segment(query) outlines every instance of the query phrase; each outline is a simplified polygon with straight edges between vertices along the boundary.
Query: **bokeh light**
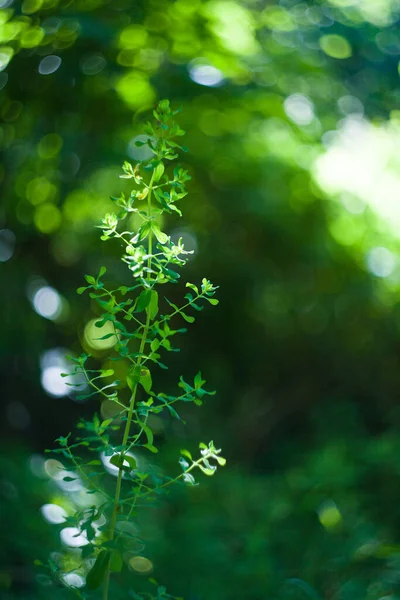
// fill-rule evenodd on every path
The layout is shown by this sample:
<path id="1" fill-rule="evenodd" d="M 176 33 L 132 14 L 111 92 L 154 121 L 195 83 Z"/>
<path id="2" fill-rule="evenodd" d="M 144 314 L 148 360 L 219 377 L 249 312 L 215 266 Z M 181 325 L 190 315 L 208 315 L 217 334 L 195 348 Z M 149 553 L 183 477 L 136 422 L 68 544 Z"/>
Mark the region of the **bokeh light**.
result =
<path id="1" fill-rule="evenodd" d="M 118 342 L 113 325 L 110 321 L 105 322 L 101 327 L 96 326 L 101 321 L 98 319 L 91 319 L 86 325 L 84 331 L 84 338 L 88 346 L 96 350 L 106 350 L 113 347 Z M 105 339 L 100 339 L 105 336 L 110 336 Z"/>
<path id="2" fill-rule="evenodd" d="M 42 317 L 52 320 L 56 320 L 62 313 L 62 301 L 61 297 L 55 289 L 49 286 L 43 286 L 38 289 L 33 296 L 32 302 L 35 310 Z"/>
<path id="3" fill-rule="evenodd" d="M 43 516 L 45 520 L 49 523 L 54 524 L 58 524 L 62 523 L 66 521 L 68 515 L 66 511 L 60 506 L 56 504 L 44 504 L 40 509 Z"/>
<path id="4" fill-rule="evenodd" d="M 86 532 L 84 531 L 81 532 L 79 528 L 75 527 L 65 527 L 60 532 L 60 536 L 62 543 L 68 547 L 77 548 L 86 545 L 90 542 L 88 541 Z"/>
<path id="5" fill-rule="evenodd" d="M 214 87 L 220 85 L 224 81 L 224 77 L 221 71 L 215 67 L 206 63 L 201 59 L 196 59 L 190 62 L 188 66 L 190 78 L 195 82 L 201 85 L 210 87 Z"/>
<path id="6" fill-rule="evenodd" d="M 311 123 L 314 118 L 314 113 L 313 104 L 310 99 L 300 94 L 294 94 L 285 99 L 284 104 L 284 108 L 287 115 L 294 122 L 299 125 L 307 125 Z"/>
<path id="7" fill-rule="evenodd" d="M 41 356 L 40 360 L 41 370 L 41 384 L 48 395 L 59 398 L 69 395 L 73 392 L 73 388 L 67 385 L 69 383 L 74 383 L 77 382 L 68 377 L 62 377 L 61 375 L 69 371 L 70 365 L 66 359 L 67 351 L 61 348 L 54 348 L 44 352 Z"/>
<path id="8" fill-rule="evenodd" d="M 148 574 L 152 572 L 153 568 L 153 563 L 148 559 L 144 557 L 140 556 L 135 556 L 129 559 L 129 566 L 135 571 L 142 574 Z"/>
<path id="9" fill-rule="evenodd" d="M 59 56 L 53 55 L 49 55 L 42 59 L 39 64 L 38 70 L 41 75 L 48 75 L 52 74 L 58 70 L 61 65 L 62 60 Z"/>
<path id="10" fill-rule="evenodd" d="M 367 264 L 369 271 L 378 277 L 388 277 L 393 271 L 395 267 L 396 263 L 396 259 L 392 252 L 390 252 L 387 248 L 381 247 L 375 247 L 370 250 L 367 256 Z"/>
<path id="11" fill-rule="evenodd" d="M 6 229 L 2 229 L 0 232 L 0 262 L 5 262 L 9 260 L 13 256 L 15 248 L 16 238 L 15 234 L 10 230 Z"/>
<path id="12" fill-rule="evenodd" d="M 83 587 L 85 585 L 85 581 L 83 577 L 80 575 L 76 573 L 66 573 L 66 574 L 62 576 L 63 581 L 70 587 L 79 588 Z M 69 533 L 68 535 L 64 534 L 64 538 L 68 537 Z M 71 546 L 71 543 L 67 545 Z"/>

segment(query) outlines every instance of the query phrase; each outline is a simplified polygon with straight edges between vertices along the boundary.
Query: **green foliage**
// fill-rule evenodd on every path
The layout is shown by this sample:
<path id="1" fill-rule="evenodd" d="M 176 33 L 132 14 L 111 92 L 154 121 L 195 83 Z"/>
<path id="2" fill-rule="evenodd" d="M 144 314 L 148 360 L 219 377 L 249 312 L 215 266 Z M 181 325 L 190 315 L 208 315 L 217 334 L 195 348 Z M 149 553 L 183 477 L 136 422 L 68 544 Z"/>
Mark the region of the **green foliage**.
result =
<path id="1" fill-rule="evenodd" d="M 126 568 L 123 559 L 137 542 L 137 536 L 132 536 L 127 527 L 140 508 L 150 506 L 174 484 L 197 486 L 195 475 L 199 472 L 211 477 L 226 462 L 212 442 L 199 444 L 200 456 L 194 460 L 188 450 L 182 450 L 179 462 L 182 472 L 172 477 L 157 472 L 152 464 L 134 453 L 143 450 L 153 455 L 158 452 L 150 417 L 164 412 L 181 421 L 177 408 L 178 403 L 192 402 L 200 406 L 205 396 L 216 393 L 203 388 L 206 383 L 199 371 L 190 385 L 181 376 L 178 386 L 182 392 L 175 396 L 153 390 L 153 373 L 157 375 L 156 367 L 167 368 L 161 361 L 162 353 L 178 350 L 171 343 L 171 338 L 187 329 L 171 329 L 172 322 L 195 322 L 190 310 L 201 311 L 205 302 L 215 306 L 218 302 L 214 297 L 217 288 L 204 277 L 199 287 L 191 283 L 185 284 L 190 290 L 179 307 L 156 290 L 160 285 L 177 283 L 180 277 L 179 270 L 187 262 L 190 252 L 186 251 L 181 239 L 176 243 L 162 230 L 158 219 L 165 213 L 183 214 L 175 204 L 187 195 L 185 184 L 190 178 L 186 170 L 176 166 L 171 173 L 167 163 L 176 159 L 178 150 L 185 150 L 174 139 L 185 134 L 172 118 L 178 113 L 171 110 L 168 100 L 161 100 L 153 113 L 155 122 L 145 124 L 144 131 L 149 136 L 145 143 L 152 152 L 151 159 L 135 164 L 124 162 L 122 178 L 133 180 L 135 186 L 127 199 L 124 194 L 114 200 L 117 212 L 106 214 L 99 225 L 102 241 L 116 241 L 123 249 L 122 260 L 131 272 L 133 285 L 109 288 L 103 280 L 108 270 L 102 265 L 97 276 L 85 275 L 87 286 L 78 288 L 78 294 L 88 292 L 91 299 L 99 305 L 102 312 L 95 326 L 100 328 L 109 321 L 114 331 L 97 339 L 103 340 L 114 338 L 108 360 L 128 364 L 126 381 L 114 379 L 114 369 L 96 368 L 94 357 L 86 353 L 70 358 L 74 365 L 72 372 L 61 374 L 78 382 L 67 384 L 81 391 L 76 398 L 83 400 L 94 396 L 115 406 L 116 410 L 111 418 L 101 420 L 96 412 L 91 420 L 81 419 L 78 426 L 82 433 L 72 443 L 71 434 L 57 439 L 60 448 L 52 451 L 59 454 L 69 473 L 62 478 L 66 482 L 74 482 L 79 477 L 88 484 L 88 491 L 97 501 L 91 508 L 77 511 L 69 520 L 87 540 L 81 547 L 83 561 L 74 569 L 87 578 L 84 590 L 69 586 L 80 598 L 91 598 L 91 592 L 101 587 L 103 600 L 109 598 L 110 574 Z M 100 455 L 109 459 L 109 465 L 117 470 L 115 490 L 101 461 L 91 457 Z M 134 598 L 174 598 L 158 585 L 156 596 L 135 594 Z M 65 569 L 50 562 L 48 568 L 54 577 L 65 576 Z M 133 213 L 139 217 L 140 225 L 134 233 L 129 230 L 129 218 Z M 96 528 L 93 523 L 104 517 L 104 524 Z"/>

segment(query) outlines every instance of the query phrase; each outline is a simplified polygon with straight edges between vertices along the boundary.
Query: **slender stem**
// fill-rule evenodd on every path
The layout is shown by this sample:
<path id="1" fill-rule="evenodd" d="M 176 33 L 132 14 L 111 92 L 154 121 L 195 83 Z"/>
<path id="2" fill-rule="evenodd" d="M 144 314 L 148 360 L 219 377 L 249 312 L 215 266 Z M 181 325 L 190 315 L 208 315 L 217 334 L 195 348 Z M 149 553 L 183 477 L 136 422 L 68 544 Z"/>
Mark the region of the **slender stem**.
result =
<path id="1" fill-rule="evenodd" d="M 174 478 L 170 479 L 156 488 L 148 490 L 150 491 L 145 492 L 139 496 L 139 499 L 146 497 L 161 489 L 173 484 L 180 480 L 184 478 L 185 474 L 189 473 L 197 467 L 202 463 L 204 463 L 204 459 L 208 459 L 210 456 L 205 456 L 192 463 L 190 467 L 186 469 L 186 471 L 180 474 Z M 123 502 L 130 502 L 133 498 L 128 498 Z M 133 499 L 137 498 L 137 494 Z"/>
<path id="2" fill-rule="evenodd" d="M 121 461 L 121 466 L 118 472 L 114 500 L 113 509 L 110 526 L 109 541 L 113 541 L 114 539 L 121 489 L 123 472 L 122 465 L 123 461 Z M 122 447 L 126 447 L 129 436 L 134 409 L 138 384 L 136 383 L 133 388 L 129 406 L 129 410 L 122 441 Z M 141 339 L 139 351 L 139 355 L 136 366 L 140 368 L 142 356 L 150 327 L 150 311 L 147 311 L 146 324 Z M 148 241 L 148 274 L 147 278 L 149 282 L 151 278 L 152 242 L 152 231 L 150 230 Z M 103 600 L 108 600 L 108 596 L 110 575 L 110 563 L 106 570 L 103 589 Z M 154 170 L 149 184 L 148 201 L 148 218 L 151 219 L 151 198 L 154 175 Z M 124 449 L 120 454 L 123 458 Z"/>

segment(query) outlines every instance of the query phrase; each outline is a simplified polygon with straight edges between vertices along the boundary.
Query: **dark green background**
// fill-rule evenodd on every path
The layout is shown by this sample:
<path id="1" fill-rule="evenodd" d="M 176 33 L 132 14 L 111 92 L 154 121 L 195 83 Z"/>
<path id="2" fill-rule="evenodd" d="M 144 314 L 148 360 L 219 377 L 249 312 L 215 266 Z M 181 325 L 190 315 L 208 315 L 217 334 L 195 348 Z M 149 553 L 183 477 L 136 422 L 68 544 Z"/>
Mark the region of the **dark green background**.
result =
<path id="1" fill-rule="evenodd" d="M 158 379 L 159 388 L 172 389 L 180 373 L 189 377 L 199 368 L 217 394 L 201 409 L 188 410 L 186 431 L 166 423 L 160 440 L 169 469 L 173 472 L 181 445 L 195 449 L 198 441 L 215 440 L 229 463 L 195 489 L 178 491 L 139 522 L 150 543 L 143 554 L 154 562 L 154 576 L 174 594 L 193 600 L 245 600 L 325 598 L 330 600 L 398 598 L 400 594 L 399 324 L 398 285 L 367 272 L 364 255 L 376 245 L 398 249 L 397 237 L 369 206 L 361 217 L 348 214 L 337 199 L 319 187 L 314 176 L 314 161 L 326 151 L 324 133 L 340 128 L 345 116 L 338 99 L 349 96 L 360 100 L 365 119 L 384 131 L 392 126 L 399 153 L 399 8 L 394 1 L 346 2 L 147 0 L 27 0 L 1 3 L 0 56 L 15 55 L 0 74 L 1 100 L 2 193 L 0 227 L 16 234 L 14 256 L 0 264 L 2 320 L 0 336 L 0 378 L 3 403 L 0 482 L 2 555 L 0 586 L 5 600 L 71 597 L 62 587 L 47 586 L 32 562 L 60 549 L 59 526 L 47 524 L 38 510 L 47 502 L 69 505 L 51 479 L 35 475 L 32 466 L 57 437 L 70 431 L 80 416 L 98 411 L 97 401 L 80 404 L 67 397 L 51 398 L 40 385 L 40 357 L 47 349 L 60 348 L 79 353 L 84 324 L 95 315 L 86 298 L 75 295 L 85 273 L 96 273 L 103 263 L 121 279 L 130 277 L 118 265 L 118 247 L 100 242 L 96 225 L 124 184 L 118 178 L 128 147 L 157 99 L 168 97 L 174 107 L 181 106 L 180 124 L 187 131 L 184 164 L 192 174 L 182 225 L 171 219 L 166 230 L 183 228 L 197 239 L 198 251 L 186 269 L 185 278 L 196 283 L 204 276 L 220 286 L 218 307 L 205 310 L 182 339 L 180 354 L 174 355 L 170 371 Z M 64 298 L 64 313 L 53 322 L 35 313 L 27 293 L 34 277 L 43 279 Z M 311 99 L 316 117 L 308 124 L 298 125 L 286 115 L 283 101 L 295 93 Z M 197 58 L 219 69 L 225 78 L 218 87 L 201 86 L 189 76 Z M 146 578 L 127 571 L 114 590 L 115 598 L 129 598 L 129 590 L 145 587 Z M 363 221 L 363 236 L 341 244 L 340 218 Z M 63 59 L 56 72 L 41 75 L 39 64 L 48 55 Z"/>

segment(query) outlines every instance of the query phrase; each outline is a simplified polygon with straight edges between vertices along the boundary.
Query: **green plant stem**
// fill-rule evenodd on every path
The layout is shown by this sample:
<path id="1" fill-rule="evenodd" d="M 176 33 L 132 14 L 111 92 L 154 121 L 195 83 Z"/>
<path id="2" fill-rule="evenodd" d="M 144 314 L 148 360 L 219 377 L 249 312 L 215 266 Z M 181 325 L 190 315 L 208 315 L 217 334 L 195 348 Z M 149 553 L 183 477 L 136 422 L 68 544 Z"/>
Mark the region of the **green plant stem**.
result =
<path id="1" fill-rule="evenodd" d="M 187 468 L 185 472 L 180 474 L 174 478 L 167 481 L 162 484 L 156 488 L 150 490 L 141 494 L 138 498 L 141 499 L 150 495 L 159 490 L 179 481 L 183 478 L 185 474 L 189 473 L 205 461 L 203 460 L 208 458 L 208 456 L 204 456 L 206 457 L 202 457 L 196 461 L 194 461 L 192 465 L 188 468 Z M 126 498 L 122 503 L 127 503 L 133 500 L 137 500 L 137 496 L 131 498 Z"/>
<path id="2" fill-rule="evenodd" d="M 115 530 L 121 490 L 123 471 L 122 467 L 123 461 L 118 472 L 114 500 L 113 509 L 110 526 L 109 541 L 114 541 Z M 129 410 L 127 420 L 124 431 L 122 446 L 125 447 L 129 438 L 130 430 L 134 409 L 138 384 L 136 383 L 133 389 L 129 405 Z M 139 355 L 137 362 L 137 367 L 141 366 L 141 360 L 148 334 L 150 325 L 150 311 L 147 311 L 147 315 L 146 322 L 140 344 Z M 106 570 L 103 588 L 103 600 L 108 600 L 108 596 L 110 575 L 110 562 Z M 151 272 L 150 274 L 152 255 L 152 233 L 150 230 L 148 241 L 149 258 L 148 259 L 148 273 L 147 280 L 151 280 Z M 148 201 L 148 218 L 151 219 L 151 200 L 152 188 L 154 177 L 154 170 L 149 184 Z M 120 454 L 123 458 L 124 451 Z"/>

